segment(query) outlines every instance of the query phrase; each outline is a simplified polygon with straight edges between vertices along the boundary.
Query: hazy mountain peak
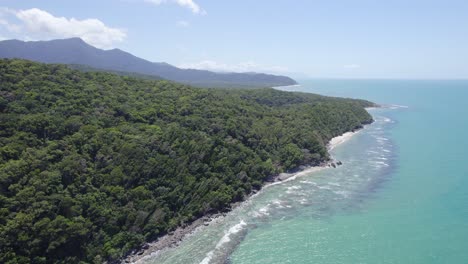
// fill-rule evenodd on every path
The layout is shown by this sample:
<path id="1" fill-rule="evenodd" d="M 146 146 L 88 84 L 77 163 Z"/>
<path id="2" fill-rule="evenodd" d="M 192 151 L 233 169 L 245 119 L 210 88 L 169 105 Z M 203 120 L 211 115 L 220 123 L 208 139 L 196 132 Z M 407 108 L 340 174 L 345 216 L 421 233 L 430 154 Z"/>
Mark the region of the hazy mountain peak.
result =
<path id="1" fill-rule="evenodd" d="M 181 69 L 164 62 L 151 62 L 137 57 L 125 51 L 118 49 L 105 50 L 99 49 L 90 45 L 80 38 L 70 38 L 45 41 L 31 41 L 27 42 L 16 40 L 12 40 L 0 41 L 0 58 L 19 58 L 46 63 L 78 64 L 88 66 L 94 68 L 106 70 L 137 73 L 145 75 L 158 76 L 170 80 L 193 85 L 215 87 L 264 87 L 297 84 L 294 80 L 288 77 L 267 74 L 251 73 L 217 73 L 205 70 Z"/>

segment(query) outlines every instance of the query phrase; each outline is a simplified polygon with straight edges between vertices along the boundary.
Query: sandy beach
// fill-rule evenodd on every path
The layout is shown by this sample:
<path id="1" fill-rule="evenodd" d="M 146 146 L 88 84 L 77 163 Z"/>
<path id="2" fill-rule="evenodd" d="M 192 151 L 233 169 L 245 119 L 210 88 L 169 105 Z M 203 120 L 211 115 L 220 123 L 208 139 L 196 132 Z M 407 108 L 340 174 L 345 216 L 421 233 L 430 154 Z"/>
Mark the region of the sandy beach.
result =
<path id="1" fill-rule="evenodd" d="M 176 247 L 187 235 L 194 234 L 200 227 L 209 225 L 215 221 L 220 221 L 224 217 L 226 213 L 217 213 L 219 214 L 209 215 L 196 220 L 190 224 L 182 226 L 153 242 L 145 244 L 141 249 L 133 252 L 126 258 L 121 263 L 130 263 L 139 264 L 144 263 L 145 260 L 156 255 L 160 251 L 166 248 L 172 247 Z M 273 177 L 270 182 L 266 182 L 260 191 L 251 193 L 245 201 L 231 205 L 232 209 L 247 201 L 266 188 L 273 185 L 279 184 L 296 179 L 296 178 L 316 172 L 331 167 L 336 166 L 336 162 L 332 159 L 320 166 L 304 166 L 300 168 L 300 171 L 292 173 L 282 173 Z M 327 146 L 329 151 L 340 145 L 347 141 L 360 131 L 356 131 L 354 132 L 349 132 L 331 139 Z"/>
<path id="2" fill-rule="evenodd" d="M 337 146 L 345 142 L 355 135 L 357 133 L 359 133 L 359 131 L 354 131 L 356 132 L 347 132 L 340 136 L 335 137 L 331 139 L 327 146 L 327 147 L 329 151 L 333 149 Z"/>

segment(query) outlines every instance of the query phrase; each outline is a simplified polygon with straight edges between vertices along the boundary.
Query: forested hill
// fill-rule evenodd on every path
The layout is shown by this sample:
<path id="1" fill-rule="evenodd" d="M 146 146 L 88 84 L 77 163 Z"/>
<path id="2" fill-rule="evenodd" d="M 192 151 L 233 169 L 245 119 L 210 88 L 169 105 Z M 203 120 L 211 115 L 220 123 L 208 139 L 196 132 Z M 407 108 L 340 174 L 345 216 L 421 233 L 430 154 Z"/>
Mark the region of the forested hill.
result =
<path id="1" fill-rule="evenodd" d="M 165 81 L 153 81 L 99 72 L 80 72 L 61 65 L 49 65 L 20 60 L 2 59 L 0 63 L 0 263 L 101 263 L 105 260 L 115 260 L 147 241 L 152 240 L 183 223 L 189 222 L 203 215 L 225 209 L 230 203 L 241 200 L 254 189 L 259 189 L 268 176 L 306 164 L 318 164 L 328 158 L 326 143 L 333 137 L 373 121 L 363 107 L 373 105 L 366 101 L 325 97 L 317 95 L 286 92 L 271 89 L 249 90 L 223 90 L 194 88 Z"/>
<path id="2" fill-rule="evenodd" d="M 192 69 L 181 69 L 164 62 L 156 63 L 135 56 L 119 49 L 105 50 L 99 49 L 88 44 L 79 38 L 72 38 L 68 39 L 61 39 L 46 41 L 32 41 L 8 40 L 0 41 L 0 58 L 17 58 L 46 63 L 52 63 L 71 64 L 83 68 L 106 70 L 121 73 L 145 75 L 155 78 L 161 78 L 191 85 L 207 87 L 223 87 L 227 88 L 246 87 L 265 87 L 282 86 L 296 84 L 296 81 L 286 76 L 282 76 L 258 73 L 223 73 Z"/>

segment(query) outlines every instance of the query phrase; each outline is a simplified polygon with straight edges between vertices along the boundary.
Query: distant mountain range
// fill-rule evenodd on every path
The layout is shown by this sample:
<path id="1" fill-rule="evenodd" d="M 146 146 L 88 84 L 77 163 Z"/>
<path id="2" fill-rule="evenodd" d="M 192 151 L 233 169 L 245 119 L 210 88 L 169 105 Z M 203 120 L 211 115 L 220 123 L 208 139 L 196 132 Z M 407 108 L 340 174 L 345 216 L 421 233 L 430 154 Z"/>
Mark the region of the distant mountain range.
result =
<path id="1" fill-rule="evenodd" d="M 0 58 L 20 58 L 39 62 L 48 63 L 70 64 L 72 67 L 84 70 L 96 69 L 101 70 L 108 70 L 117 73 L 131 73 L 136 76 L 151 76 L 155 78 L 161 78 L 191 85 L 209 87 L 265 87 L 291 85 L 296 84 L 296 81 L 288 77 L 259 73 L 222 73 L 203 70 L 187 69 L 181 69 L 166 63 L 157 63 L 148 61 L 137 57 L 129 53 L 119 49 L 103 50 L 96 48 L 88 44 L 79 38 L 64 39 L 47 41 L 33 41 L 27 42 L 16 40 L 10 40 L 0 41 Z"/>

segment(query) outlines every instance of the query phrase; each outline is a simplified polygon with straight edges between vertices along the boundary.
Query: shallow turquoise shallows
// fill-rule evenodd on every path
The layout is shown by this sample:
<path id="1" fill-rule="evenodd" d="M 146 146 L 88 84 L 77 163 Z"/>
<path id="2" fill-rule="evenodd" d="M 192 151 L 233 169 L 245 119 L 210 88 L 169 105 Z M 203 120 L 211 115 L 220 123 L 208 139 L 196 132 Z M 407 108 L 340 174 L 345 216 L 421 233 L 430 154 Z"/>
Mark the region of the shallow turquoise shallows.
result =
<path id="1" fill-rule="evenodd" d="M 301 82 L 301 86 L 281 88 L 336 96 L 362 98 L 392 106 L 387 108 L 370 110 L 376 121 L 332 151 L 333 157 L 344 162 L 343 166 L 306 174 L 289 181 L 269 186 L 223 218 L 216 220 L 208 226 L 204 226 L 182 241 L 178 247 L 165 250 L 145 259 L 143 263 L 221 263 L 244 264 L 267 263 L 312 263 L 325 264 L 344 263 L 348 264 L 367 263 L 419 263 L 423 264 L 442 263 L 468 263 L 468 81 L 354 80 L 313 80 Z"/>

